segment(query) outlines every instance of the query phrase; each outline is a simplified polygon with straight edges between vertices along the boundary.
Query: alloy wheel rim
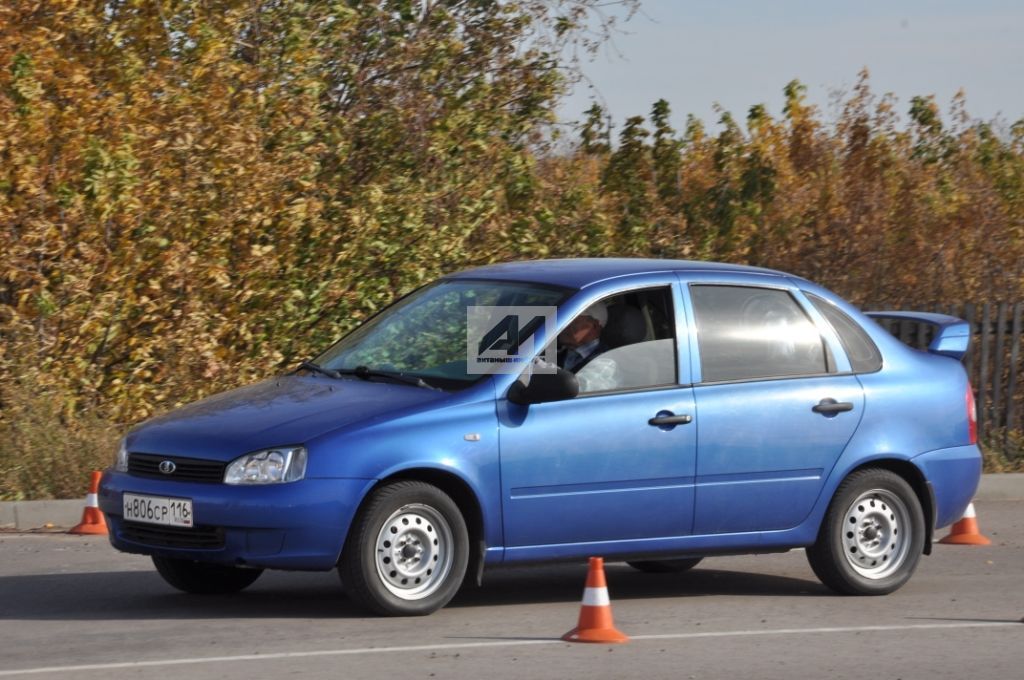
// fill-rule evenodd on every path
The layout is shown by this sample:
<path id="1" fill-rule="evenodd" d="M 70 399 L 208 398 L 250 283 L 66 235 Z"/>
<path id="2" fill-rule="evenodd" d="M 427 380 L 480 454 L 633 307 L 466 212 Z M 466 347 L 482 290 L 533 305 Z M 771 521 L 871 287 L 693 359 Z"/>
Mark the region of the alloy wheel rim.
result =
<path id="1" fill-rule="evenodd" d="M 911 541 L 911 530 L 907 506 L 895 493 L 883 489 L 873 489 L 858 496 L 847 509 L 843 519 L 842 536 L 843 553 L 849 565 L 861 576 L 874 580 L 886 578 L 897 572 L 907 558 Z"/>
<path id="2" fill-rule="evenodd" d="M 441 513 L 434 508 L 423 504 L 409 504 L 403 506 L 390 515 L 383 524 L 377 536 L 375 547 L 375 565 L 381 582 L 390 593 L 404 600 L 416 600 L 425 598 L 437 591 L 451 570 L 453 559 L 452 551 L 453 541 L 450 525 Z"/>

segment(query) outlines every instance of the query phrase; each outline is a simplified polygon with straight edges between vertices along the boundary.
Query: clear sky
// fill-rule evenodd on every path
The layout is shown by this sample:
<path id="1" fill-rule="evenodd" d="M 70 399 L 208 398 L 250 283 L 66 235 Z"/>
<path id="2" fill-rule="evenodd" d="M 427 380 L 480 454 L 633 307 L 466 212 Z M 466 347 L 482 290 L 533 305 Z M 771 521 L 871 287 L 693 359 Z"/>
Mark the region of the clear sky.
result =
<path id="1" fill-rule="evenodd" d="M 1011 123 L 1024 117 L 1024 0 L 760 0 L 642 0 L 641 10 L 595 58 L 582 66 L 591 83 L 581 83 L 559 110 L 562 120 L 579 120 L 593 98 L 605 105 L 617 126 L 628 116 L 649 113 L 652 102 L 665 97 L 672 107 L 674 127 L 681 129 L 688 112 L 711 124 L 719 119 L 712 106 L 716 101 L 742 121 L 751 104 L 765 103 L 773 115 L 781 114 L 783 85 L 796 77 L 809 87 L 808 98 L 828 114 L 831 92 L 850 89 L 862 67 L 868 67 L 875 93 L 893 92 L 899 100 L 899 110 L 905 113 L 912 96 L 934 94 L 944 114 L 956 90 L 965 89 L 970 116 L 987 120 L 998 117 Z"/>

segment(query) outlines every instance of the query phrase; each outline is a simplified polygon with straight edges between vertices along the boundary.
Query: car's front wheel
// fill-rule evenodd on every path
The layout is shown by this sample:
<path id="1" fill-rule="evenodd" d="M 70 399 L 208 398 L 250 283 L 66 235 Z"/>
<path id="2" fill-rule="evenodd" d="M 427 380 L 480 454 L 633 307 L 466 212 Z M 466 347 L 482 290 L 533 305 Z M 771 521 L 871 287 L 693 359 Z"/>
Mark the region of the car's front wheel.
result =
<path id="1" fill-rule="evenodd" d="M 423 482 L 407 480 L 387 484 L 374 491 L 358 514 L 349 533 L 339 566 L 339 573 L 346 592 L 358 603 L 377 614 L 397 616 L 430 614 L 448 603 L 460 587 L 468 565 L 469 543 L 467 527 L 458 507 L 450 497 L 438 488 Z"/>
<path id="2" fill-rule="evenodd" d="M 152 560 L 159 574 L 170 585 L 179 590 L 194 594 L 226 594 L 241 591 L 257 580 L 262 573 L 262 569 L 245 568 L 186 560 L 153 556 Z"/>
<path id="3" fill-rule="evenodd" d="M 908 483 L 895 473 L 882 469 L 870 468 L 855 472 L 842 482 L 834 495 L 815 544 L 806 550 L 809 563 L 817 576 L 825 585 L 839 593 L 857 595 L 882 595 L 895 591 L 907 581 L 915 570 L 923 549 L 925 530 L 924 514 L 917 496 Z"/>

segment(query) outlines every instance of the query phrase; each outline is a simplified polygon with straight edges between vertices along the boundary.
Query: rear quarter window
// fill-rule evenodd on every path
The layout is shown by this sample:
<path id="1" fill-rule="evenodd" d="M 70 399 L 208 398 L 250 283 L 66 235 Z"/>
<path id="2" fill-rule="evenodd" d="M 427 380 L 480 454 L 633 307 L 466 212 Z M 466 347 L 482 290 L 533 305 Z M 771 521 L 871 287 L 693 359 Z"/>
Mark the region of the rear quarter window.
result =
<path id="1" fill-rule="evenodd" d="M 875 344 L 859 324 L 835 306 L 822 298 L 805 291 L 806 296 L 831 325 L 836 332 L 850 361 L 852 370 L 857 373 L 865 373 L 879 371 L 882 366 L 882 357 Z"/>

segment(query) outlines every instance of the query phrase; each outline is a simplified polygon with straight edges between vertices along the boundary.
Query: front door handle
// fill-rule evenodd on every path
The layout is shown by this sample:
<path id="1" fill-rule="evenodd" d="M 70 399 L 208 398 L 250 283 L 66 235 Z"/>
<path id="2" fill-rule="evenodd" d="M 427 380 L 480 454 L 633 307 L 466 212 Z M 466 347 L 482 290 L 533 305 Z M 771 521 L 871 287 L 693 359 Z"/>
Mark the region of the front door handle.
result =
<path id="1" fill-rule="evenodd" d="M 669 412 L 660 412 L 658 416 L 653 417 L 648 420 L 649 425 L 662 427 L 667 426 L 672 426 L 682 424 L 688 424 L 692 421 L 692 417 L 688 414 L 676 415 Z"/>
<path id="2" fill-rule="evenodd" d="M 825 398 L 812 408 L 812 411 L 821 414 L 830 415 L 854 410 L 852 402 L 838 402 L 831 398 Z"/>

